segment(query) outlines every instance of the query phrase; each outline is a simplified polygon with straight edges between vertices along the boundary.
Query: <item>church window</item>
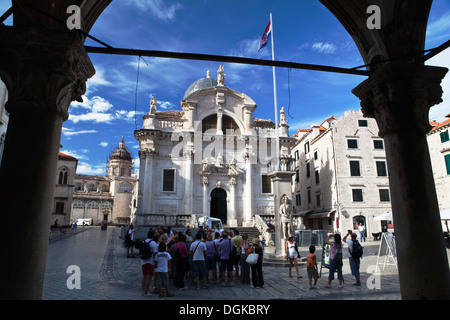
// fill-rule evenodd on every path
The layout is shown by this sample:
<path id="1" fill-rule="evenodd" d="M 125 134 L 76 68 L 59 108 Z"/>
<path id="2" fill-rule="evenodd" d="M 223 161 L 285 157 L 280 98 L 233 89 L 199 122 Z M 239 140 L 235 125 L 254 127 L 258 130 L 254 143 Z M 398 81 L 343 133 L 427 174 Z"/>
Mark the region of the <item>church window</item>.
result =
<path id="1" fill-rule="evenodd" d="M 84 202 L 80 200 L 75 200 L 73 203 L 73 207 L 84 207 Z"/>
<path id="2" fill-rule="evenodd" d="M 61 185 L 66 185 L 68 180 L 68 170 L 66 168 L 62 168 L 60 172 L 59 171 L 58 184 Z"/>
<path id="3" fill-rule="evenodd" d="M 82 186 L 81 183 L 77 183 L 75 186 L 75 191 L 81 191 L 82 190 Z"/>
<path id="4" fill-rule="evenodd" d="M 131 193 L 133 188 L 131 184 L 127 183 L 122 183 L 119 187 L 118 192 L 129 193 Z"/>
<path id="5" fill-rule="evenodd" d="M 227 116 L 223 116 L 222 121 L 222 128 L 224 133 L 227 133 L 227 130 L 232 130 L 233 134 L 234 132 L 234 131 L 239 129 L 238 125 L 236 123 L 231 117 Z"/>
<path id="6" fill-rule="evenodd" d="M 173 191 L 171 192 L 175 191 L 175 169 L 163 169 L 163 190 L 161 191 L 169 191 L 167 192 Z"/>
<path id="7" fill-rule="evenodd" d="M 208 130 L 213 129 L 217 129 L 217 114 L 212 114 L 212 115 L 205 117 L 202 121 L 202 132 L 204 133 Z M 233 134 L 237 129 L 238 131 L 239 127 L 236 123 L 231 117 L 224 115 L 222 117 L 222 130 L 224 134 L 226 134 L 228 130 L 232 130 Z"/>
<path id="8" fill-rule="evenodd" d="M 111 203 L 109 202 L 103 202 L 101 206 L 101 208 L 105 209 L 110 208 L 111 208 Z"/>
<path id="9" fill-rule="evenodd" d="M 88 191 L 90 192 L 94 192 L 95 191 L 95 187 L 94 184 L 90 184 L 88 187 Z"/>
<path id="10" fill-rule="evenodd" d="M 94 201 L 90 201 L 88 204 L 88 208 L 98 208 L 98 203 Z"/>
<path id="11" fill-rule="evenodd" d="M 262 183 L 262 193 L 272 193 L 272 187 L 271 178 L 267 175 L 262 175 L 262 179 L 261 177 Z"/>
<path id="12" fill-rule="evenodd" d="M 213 114 L 207 117 L 202 120 L 202 133 L 204 133 L 208 130 L 217 128 L 217 114 Z"/>

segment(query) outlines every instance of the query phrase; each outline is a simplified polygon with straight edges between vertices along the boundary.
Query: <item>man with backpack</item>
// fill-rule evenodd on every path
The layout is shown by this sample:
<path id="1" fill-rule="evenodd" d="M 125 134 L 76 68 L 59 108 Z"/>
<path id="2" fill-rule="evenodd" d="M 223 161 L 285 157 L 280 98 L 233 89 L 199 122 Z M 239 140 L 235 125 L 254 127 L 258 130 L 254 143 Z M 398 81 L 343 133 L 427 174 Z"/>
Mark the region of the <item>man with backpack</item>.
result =
<path id="1" fill-rule="evenodd" d="M 139 252 L 141 260 L 142 272 L 143 276 L 142 281 L 142 296 L 147 297 L 151 283 L 154 273 L 154 257 L 158 251 L 158 244 L 154 240 L 155 233 L 153 230 L 149 230 L 147 237 L 141 244 L 139 248 Z"/>
<path id="2" fill-rule="evenodd" d="M 351 271 L 353 276 L 355 276 L 356 282 L 353 284 L 359 286 L 361 285 L 359 268 L 360 270 L 360 260 L 363 254 L 363 248 L 360 244 L 357 239 L 357 235 L 350 230 L 348 230 L 348 234 L 343 237 L 343 242 L 347 243 L 348 247 L 348 254 Z M 350 234 L 351 239 L 347 240 L 347 238 Z"/>

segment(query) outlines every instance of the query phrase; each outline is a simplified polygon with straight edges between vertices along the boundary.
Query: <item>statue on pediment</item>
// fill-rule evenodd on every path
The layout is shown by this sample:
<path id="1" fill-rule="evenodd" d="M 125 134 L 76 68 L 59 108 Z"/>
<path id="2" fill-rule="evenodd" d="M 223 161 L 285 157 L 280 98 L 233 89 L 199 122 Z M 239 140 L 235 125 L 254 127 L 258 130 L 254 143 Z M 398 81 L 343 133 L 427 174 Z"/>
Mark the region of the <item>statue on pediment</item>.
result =
<path id="1" fill-rule="evenodd" d="M 155 96 L 153 96 L 150 101 L 150 114 L 154 115 L 156 111 L 157 101 Z"/>

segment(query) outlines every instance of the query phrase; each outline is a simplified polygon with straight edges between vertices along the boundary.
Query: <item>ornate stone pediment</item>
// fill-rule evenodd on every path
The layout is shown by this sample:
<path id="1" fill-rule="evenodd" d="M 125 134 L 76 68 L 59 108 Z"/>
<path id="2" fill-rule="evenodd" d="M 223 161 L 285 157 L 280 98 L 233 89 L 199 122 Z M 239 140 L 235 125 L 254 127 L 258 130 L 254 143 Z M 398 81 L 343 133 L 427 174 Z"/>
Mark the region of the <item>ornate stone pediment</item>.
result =
<path id="1" fill-rule="evenodd" d="M 239 174 L 237 167 L 236 159 L 232 159 L 225 164 L 223 164 L 223 160 L 219 154 L 216 159 L 209 164 L 208 159 L 203 160 L 199 174 L 203 176 L 216 176 L 233 177 L 237 177 Z"/>

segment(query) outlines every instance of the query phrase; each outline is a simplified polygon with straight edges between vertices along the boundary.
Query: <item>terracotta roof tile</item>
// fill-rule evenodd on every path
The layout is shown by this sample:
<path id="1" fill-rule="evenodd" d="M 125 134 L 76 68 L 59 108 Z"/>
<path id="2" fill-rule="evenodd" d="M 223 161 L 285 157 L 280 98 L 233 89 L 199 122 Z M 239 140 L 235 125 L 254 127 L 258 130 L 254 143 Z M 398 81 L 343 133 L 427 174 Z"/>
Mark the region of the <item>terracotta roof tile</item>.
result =
<path id="1" fill-rule="evenodd" d="M 59 152 L 59 154 L 58 159 L 61 160 L 77 161 L 79 160 L 69 155 L 65 154 L 61 152 Z"/>

